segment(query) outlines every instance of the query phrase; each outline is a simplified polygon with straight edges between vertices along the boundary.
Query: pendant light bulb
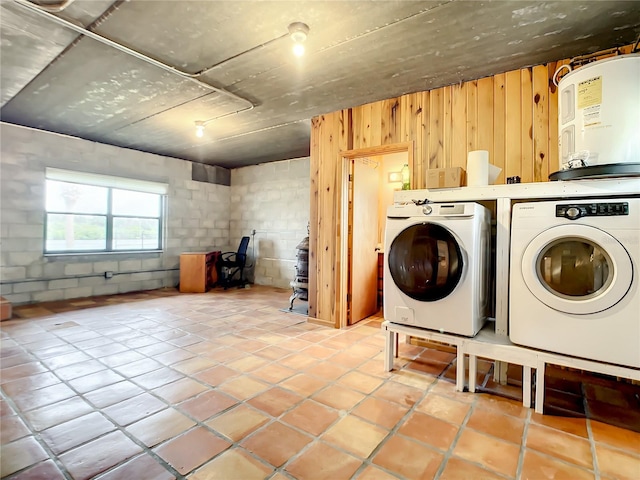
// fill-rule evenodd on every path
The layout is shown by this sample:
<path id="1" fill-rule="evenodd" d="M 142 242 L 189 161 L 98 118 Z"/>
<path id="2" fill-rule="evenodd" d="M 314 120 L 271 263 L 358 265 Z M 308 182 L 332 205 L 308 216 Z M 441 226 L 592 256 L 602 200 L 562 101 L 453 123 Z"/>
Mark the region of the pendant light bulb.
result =
<path id="1" fill-rule="evenodd" d="M 289 33 L 290 37 L 294 43 L 293 50 L 294 54 L 299 57 L 304 54 L 305 50 L 303 43 L 306 39 L 309 31 L 309 27 L 305 24 L 301 22 L 294 22 L 288 26 Z"/>
<path id="2" fill-rule="evenodd" d="M 196 135 L 198 138 L 202 138 L 204 134 L 204 129 L 205 127 L 204 122 L 200 121 L 196 121 L 195 123 L 196 127 Z"/>
<path id="3" fill-rule="evenodd" d="M 300 57 L 304 55 L 305 49 L 304 45 L 301 43 L 295 43 L 293 47 L 293 52 L 295 56 Z"/>

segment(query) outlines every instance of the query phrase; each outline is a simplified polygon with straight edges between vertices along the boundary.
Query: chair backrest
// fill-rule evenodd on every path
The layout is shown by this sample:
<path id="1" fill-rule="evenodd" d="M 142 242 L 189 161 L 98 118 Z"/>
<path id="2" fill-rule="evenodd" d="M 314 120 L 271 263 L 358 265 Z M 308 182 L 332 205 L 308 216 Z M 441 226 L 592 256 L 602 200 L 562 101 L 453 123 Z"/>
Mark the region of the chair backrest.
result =
<path id="1" fill-rule="evenodd" d="M 241 239 L 238 249 L 236 257 L 237 258 L 237 262 L 243 265 L 243 267 L 246 261 L 246 255 L 250 238 L 251 237 L 245 236 Z"/>

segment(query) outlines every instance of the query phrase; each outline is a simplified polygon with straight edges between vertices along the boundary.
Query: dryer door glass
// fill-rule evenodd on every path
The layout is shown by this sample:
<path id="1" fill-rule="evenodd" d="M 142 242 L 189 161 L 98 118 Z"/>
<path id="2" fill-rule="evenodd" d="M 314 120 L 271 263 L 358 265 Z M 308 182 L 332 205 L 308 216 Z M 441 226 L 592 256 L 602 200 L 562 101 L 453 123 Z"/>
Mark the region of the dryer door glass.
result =
<path id="1" fill-rule="evenodd" d="M 525 249 L 522 257 L 521 270 L 524 281 L 531 293 L 546 305 L 558 311 L 581 315 L 588 315 L 606 310 L 617 304 L 627 294 L 633 282 L 634 270 L 630 256 L 622 244 L 611 235 L 595 227 L 571 224 L 552 227 L 535 236 Z"/>
<path id="2" fill-rule="evenodd" d="M 447 229 L 437 224 L 424 223 L 410 226 L 397 235 L 389 248 L 388 257 L 389 271 L 394 282 L 401 291 L 413 299 L 421 301 L 434 301 L 442 299 L 451 293 L 459 282 L 462 275 L 463 263 L 462 253 L 457 241 Z"/>
<path id="3" fill-rule="evenodd" d="M 539 279 L 549 291 L 565 298 L 585 300 L 599 295 L 611 284 L 613 276 L 613 266 L 611 260 L 605 251 L 598 245 L 590 240 L 582 239 L 563 239 L 549 245 L 539 255 L 537 265 Z"/>

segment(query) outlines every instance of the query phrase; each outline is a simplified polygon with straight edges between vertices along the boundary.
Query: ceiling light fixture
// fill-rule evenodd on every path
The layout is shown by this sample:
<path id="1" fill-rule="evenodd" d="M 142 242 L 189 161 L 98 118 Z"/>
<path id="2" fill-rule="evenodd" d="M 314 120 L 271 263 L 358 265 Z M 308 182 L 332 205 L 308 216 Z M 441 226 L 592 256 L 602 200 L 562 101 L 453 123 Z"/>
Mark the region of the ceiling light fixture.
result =
<path id="1" fill-rule="evenodd" d="M 301 22 L 293 22 L 288 27 L 290 37 L 294 43 L 293 50 L 294 54 L 299 57 L 304 54 L 305 50 L 303 43 L 306 39 L 309 32 L 309 26 Z"/>
<path id="2" fill-rule="evenodd" d="M 288 27 L 288 35 L 294 43 L 293 50 L 294 54 L 299 57 L 303 55 L 305 51 L 303 43 L 306 39 L 310 29 L 308 25 L 302 22 L 293 22 Z M 256 106 L 248 100 L 241 99 L 249 103 L 249 107 L 232 112 L 220 115 L 204 120 L 197 120 L 194 122 L 196 127 L 196 136 L 202 139 L 206 125 L 215 120 L 221 119 L 248 110 L 252 109 Z M 199 76 L 227 62 L 236 58 L 242 54 L 246 54 L 255 50 L 261 49 L 274 42 L 278 41 L 287 36 L 286 33 L 266 42 L 220 62 L 199 72 L 194 75 Z M 235 95 L 221 89 L 220 92 L 230 95 Z M 15 0 L 18 2 L 26 2 L 29 0 Z"/>
<path id="3" fill-rule="evenodd" d="M 196 129 L 196 136 L 199 138 L 203 137 L 204 134 L 205 124 L 203 121 L 195 121 Z"/>

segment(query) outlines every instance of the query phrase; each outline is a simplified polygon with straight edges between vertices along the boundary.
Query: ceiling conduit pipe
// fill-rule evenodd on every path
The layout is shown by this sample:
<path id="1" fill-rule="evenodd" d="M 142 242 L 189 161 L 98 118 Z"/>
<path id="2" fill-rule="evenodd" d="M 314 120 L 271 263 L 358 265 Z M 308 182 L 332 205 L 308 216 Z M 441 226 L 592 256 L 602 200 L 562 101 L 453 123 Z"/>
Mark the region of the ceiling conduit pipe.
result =
<path id="1" fill-rule="evenodd" d="M 44 10 L 39 6 L 27 0 L 14 0 L 14 2 L 22 7 L 72 30 L 131 56 L 188 80 L 193 82 L 206 89 L 214 91 L 246 105 L 246 107 L 234 112 L 226 114 L 215 118 L 220 118 L 231 115 L 250 110 L 256 106 L 249 100 L 232 93 L 222 88 L 211 85 L 202 81 L 197 78 L 202 73 L 200 72 L 193 74 L 188 73 L 150 57 L 144 54 L 102 36 L 64 19 L 56 16 Z"/>
<path id="2" fill-rule="evenodd" d="M 295 124 L 310 121 L 307 119 L 303 119 L 299 120 L 296 120 L 283 123 L 254 130 L 250 131 L 219 138 L 215 140 L 216 144 L 224 141 L 238 138 L 244 136 L 271 130 Z M 195 146 L 187 147 L 187 151 L 194 148 L 199 148 L 199 145 L 193 145 Z M 205 124 L 210 121 L 201 123 Z"/>
<path id="3" fill-rule="evenodd" d="M 217 143 L 220 142 L 252 134 L 259 133 L 291 125 L 299 123 L 308 122 L 308 119 L 303 119 L 297 120 L 287 122 L 250 131 L 219 138 L 215 140 Z"/>

